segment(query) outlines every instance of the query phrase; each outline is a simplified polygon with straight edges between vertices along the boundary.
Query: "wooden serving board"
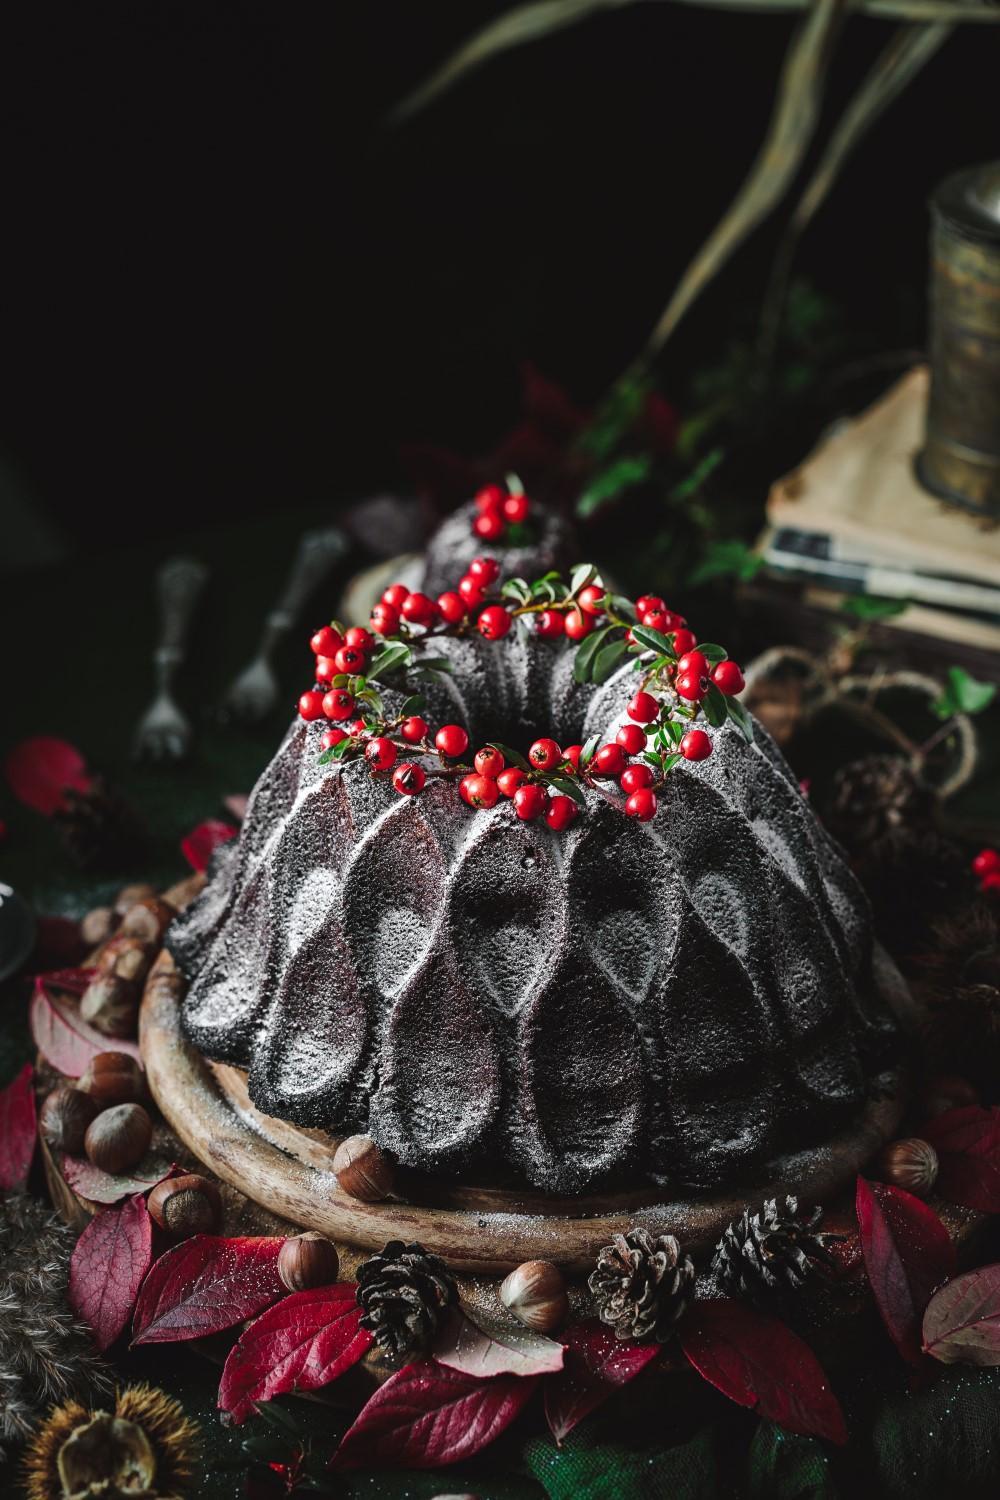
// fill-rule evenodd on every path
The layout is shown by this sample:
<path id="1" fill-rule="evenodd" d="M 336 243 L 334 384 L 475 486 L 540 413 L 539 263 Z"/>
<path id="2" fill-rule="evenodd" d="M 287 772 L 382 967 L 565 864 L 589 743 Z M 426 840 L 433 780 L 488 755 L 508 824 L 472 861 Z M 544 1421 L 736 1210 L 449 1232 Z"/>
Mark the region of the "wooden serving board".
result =
<path id="1" fill-rule="evenodd" d="M 806 1201 L 829 1201 L 896 1131 L 903 1108 L 902 1096 L 874 1101 L 859 1121 L 827 1146 L 784 1158 L 773 1179 L 745 1184 L 739 1195 L 665 1200 L 655 1188 L 568 1199 L 515 1187 L 445 1181 L 416 1174 L 399 1174 L 397 1198 L 374 1204 L 359 1202 L 341 1190 L 331 1167 L 337 1139 L 260 1114 L 248 1098 L 245 1075 L 237 1069 L 211 1064 L 183 1037 L 179 1019 L 184 980 L 165 950 L 149 974 L 140 1015 L 140 1045 L 151 1094 L 176 1135 L 212 1173 L 281 1218 L 363 1250 L 381 1249 L 388 1239 L 417 1240 L 458 1272 L 501 1276 L 527 1259 L 548 1259 L 573 1274 L 591 1270 L 597 1251 L 633 1223 L 676 1235 L 693 1255 L 711 1250 L 725 1226 L 742 1212 L 748 1200 L 796 1190 Z"/>

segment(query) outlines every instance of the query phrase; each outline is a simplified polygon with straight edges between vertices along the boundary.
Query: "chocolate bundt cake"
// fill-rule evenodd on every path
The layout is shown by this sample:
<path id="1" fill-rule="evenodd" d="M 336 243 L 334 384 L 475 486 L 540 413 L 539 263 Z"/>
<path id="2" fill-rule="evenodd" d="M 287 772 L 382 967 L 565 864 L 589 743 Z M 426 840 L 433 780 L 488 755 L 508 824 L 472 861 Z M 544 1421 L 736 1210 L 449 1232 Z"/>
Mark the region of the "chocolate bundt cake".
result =
<path id="1" fill-rule="evenodd" d="M 792 1153 L 825 1141 L 860 1115 L 895 1051 L 895 1030 L 872 983 L 872 943 L 866 899 L 769 736 L 758 727 L 750 745 L 731 723 L 715 731 L 712 758 L 676 766 L 654 822 L 630 822 L 596 788 L 585 791 L 587 810 L 564 835 L 516 819 L 509 801 L 472 814 L 445 780 L 430 780 L 419 798 L 400 797 L 361 762 L 319 765 L 322 724 L 296 721 L 253 792 L 239 840 L 221 848 L 204 894 L 171 928 L 168 945 L 188 981 L 183 1017 L 186 1034 L 208 1057 L 248 1068 L 251 1099 L 265 1113 L 342 1134 L 365 1131 L 407 1165 L 435 1171 L 507 1171 L 548 1190 L 573 1193 L 595 1183 L 658 1183 L 671 1190 L 746 1184 Z M 519 746 L 542 732 L 566 744 L 616 730 L 636 680 L 626 664 L 600 687 L 575 683 L 570 643 L 512 634 L 499 648 L 474 635 L 434 641 L 454 671 L 428 688 L 427 718 L 465 724 L 475 745 L 495 740 Z"/>

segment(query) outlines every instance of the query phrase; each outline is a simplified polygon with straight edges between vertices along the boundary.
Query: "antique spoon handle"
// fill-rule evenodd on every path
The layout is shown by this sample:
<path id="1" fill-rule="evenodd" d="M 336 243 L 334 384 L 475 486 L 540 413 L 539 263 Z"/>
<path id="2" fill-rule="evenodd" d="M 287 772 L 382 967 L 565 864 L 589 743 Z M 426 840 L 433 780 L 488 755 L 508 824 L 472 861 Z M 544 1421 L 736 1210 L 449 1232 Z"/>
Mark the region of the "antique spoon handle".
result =
<path id="1" fill-rule="evenodd" d="M 262 651 L 265 655 L 292 626 L 313 591 L 333 566 L 347 551 L 348 543 L 344 533 L 335 527 L 326 530 L 308 532 L 301 539 L 291 571 L 278 602 L 267 616 Z"/>
<path id="2" fill-rule="evenodd" d="M 161 681 L 168 680 L 174 668 L 183 660 L 186 637 L 195 608 L 209 576 L 209 570 L 205 564 L 195 559 L 179 557 L 169 559 L 159 570 L 156 577 L 156 591 L 160 613 L 160 629 L 159 640 L 154 659 L 160 671 Z"/>

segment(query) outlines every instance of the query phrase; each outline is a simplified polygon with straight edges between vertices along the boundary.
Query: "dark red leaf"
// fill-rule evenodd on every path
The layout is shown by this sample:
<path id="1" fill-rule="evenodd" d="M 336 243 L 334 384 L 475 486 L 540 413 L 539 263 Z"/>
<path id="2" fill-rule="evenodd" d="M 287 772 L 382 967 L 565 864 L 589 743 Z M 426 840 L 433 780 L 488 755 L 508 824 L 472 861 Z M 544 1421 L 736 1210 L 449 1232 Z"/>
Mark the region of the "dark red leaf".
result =
<path id="1" fill-rule="evenodd" d="M 888 1332 L 905 1360 L 918 1366 L 921 1358 L 921 1324 L 923 1312 L 935 1287 L 955 1272 L 955 1249 L 946 1228 L 934 1211 L 914 1196 L 889 1184 L 871 1183 L 859 1176 L 857 1183 L 856 1206 L 862 1251 L 871 1289 Z"/>
<path id="2" fill-rule="evenodd" d="M 70 1000 L 51 994 L 41 980 L 36 980 L 29 1013 L 30 1027 L 35 1044 L 46 1060 L 59 1072 L 70 1078 L 79 1078 L 96 1053 L 107 1051 L 112 1045 L 108 1038 L 80 1018 L 78 1007 Z M 115 1037 L 113 1045 L 115 1051 L 123 1051 L 138 1059 L 139 1051 L 137 1042 Z"/>
<path id="3" fill-rule="evenodd" d="M 986 1213 L 1000 1213 L 1000 1165 L 984 1155 L 969 1151 L 968 1153 L 939 1153 L 939 1168 L 936 1189 L 947 1201 Z"/>
<path id="4" fill-rule="evenodd" d="M 104 1352 L 118 1339 L 128 1325 L 139 1289 L 152 1263 L 152 1223 L 142 1194 L 130 1198 L 118 1208 L 107 1208 L 97 1214 L 81 1235 L 72 1253 L 68 1289 L 70 1305 L 91 1328 L 99 1348 Z"/>
<path id="5" fill-rule="evenodd" d="M 1000 1159 L 1000 1109 L 987 1109 L 974 1104 L 949 1111 L 927 1122 L 920 1135 L 934 1146 L 939 1155 L 956 1153 L 984 1155 Z"/>
<path id="6" fill-rule="evenodd" d="M 284 1298 L 248 1325 L 230 1352 L 223 1371 L 218 1398 L 219 1409 L 229 1412 L 236 1423 L 244 1421 L 256 1402 L 267 1401 L 285 1392 L 313 1390 L 325 1386 L 362 1358 L 372 1344 L 372 1335 L 358 1325 L 362 1312 L 356 1301 L 356 1283 L 341 1283 L 295 1293 Z"/>
<path id="7" fill-rule="evenodd" d="M 685 1355 L 704 1378 L 736 1403 L 753 1409 L 790 1431 L 822 1437 L 840 1445 L 848 1441 L 843 1414 L 822 1368 L 811 1349 L 783 1323 L 733 1299 L 695 1301 L 680 1324 L 679 1335 Z"/>
<path id="8" fill-rule="evenodd" d="M 277 1258 L 284 1241 L 283 1237 L 235 1238 L 197 1235 L 167 1251 L 154 1265 L 141 1289 L 133 1323 L 133 1343 L 151 1343 L 181 1341 L 221 1331 L 258 1314 L 285 1293 L 277 1272 Z"/>
<path id="9" fill-rule="evenodd" d="M 79 923 L 68 918 L 57 916 L 42 916 L 36 919 L 36 937 L 31 959 L 32 970 L 63 970 L 82 963 L 89 949 L 81 937 Z"/>
<path id="10" fill-rule="evenodd" d="M 1000 1265 L 992 1264 L 966 1273 L 947 1283 L 932 1298 L 925 1312 L 923 1324 L 923 1345 L 926 1352 L 944 1363 L 962 1362 L 978 1365 L 1000 1365 Z"/>
<path id="11" fill-rule="evenodd" d="M 523 1377 L 561 1370 L 564 1360 L 564 1350 L 562 1344 L 525 1328 L 494 1330 L 489 1334 L 460 1310 L 453 1309 L 451 1315 L 444 1320 L 431 1350 L 434 1360 L 451 1368 L 482 1379 L 506 1373 Z"/>
<path id="12" fill-rule="evenodd" d="M 492 1442 L 513 1422 L 531 1398 L 539 1377 L 497 1376 L 484 1381 L 440 1365 L 429 1359 L 408 1365 L 387 1380 L 370 1399 L 344 1437 L 333 1458 L 332 1468 L 351 1469 L 365 1466 L 431 1468 L 455 1463 L 473 1456 Z"/>
<path id="13" fill-rule="evenodd" d="M 48 991 L 55 990 L 73 995 L 80 998 L 89 985 L 96 972 L 95 968 L 79 967 L 50 970 L 36 976 L 36 981 L 42 983 Z"/>
<path id="14" fill-rule="evenodd" d="M 546 1420 L 558 1445 L 579 1422 L 623 1386 L 643 1372 L 662 1352 L 660 1344 L 624 1342 L 616 1339 L 608 1327 L 595 1319 L 571 1327 L 560 1336 L 566 1350 L 564 1370 L 545 1379 L 543 1389 Z"/>
<path id="15" fill-rule="evenodd" d="M 664 397 L 658 393 L 652 391 L 647 397 L 645 407 L 638 424 L 640 436 L 647 438 L 656 453 L 662 455 L 672 453 L 676 445 L 680 422 L 676 408 Z"/>
<path id="16" fill-rule="evenodd" d="M 65 792 L 69 787 L 84 793 L 90 789 L 91 783 L 83 756 L 75 747 L 62 739 L 40 736 L 22 741 L 11 749 L 6 758 L 4 767 L 6 778 L 13 794 L 23 803 L 50 817 L 63 806 Z"/>
<path id="17" fill-rule="evenodd" d="M 182 852 L 193 869 L 200 873 L 206 870 L 216 848 L 237 836 L 238 829 L 218 819 L 207 819 L 195 827 L 182 839 L 181 846 Z"/>
<path id="18" fill-rule="evenodd" d="M 95 1166 L 88 1159 L 65 1155 L 61 1158 L 60 1167 L 62 1175 L 69 1186 L 84 1199 L 103 1204 L 113 1204 L 128 1196 L 147 1192 L 171 1172 L 171 1164 L 158 1154 L 150 1152 L 126 1174 L 110 1174 Z"/>
<path id="19" fill-rule="evenodd" d="M 26 1063 L 15 1079 L 0 1092 L 0 1190 L 22 1190 L 26 1184 L 34 1152 L 36 1137 L 36 1110 L 32 1066 Z"/>

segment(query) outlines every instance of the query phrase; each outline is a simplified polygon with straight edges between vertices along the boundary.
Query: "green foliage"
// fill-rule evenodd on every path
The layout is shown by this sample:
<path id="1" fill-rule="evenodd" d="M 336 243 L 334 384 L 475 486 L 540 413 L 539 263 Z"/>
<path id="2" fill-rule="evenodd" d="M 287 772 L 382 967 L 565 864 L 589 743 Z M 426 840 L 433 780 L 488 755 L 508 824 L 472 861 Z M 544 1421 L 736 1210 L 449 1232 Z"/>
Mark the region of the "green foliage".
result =
<path id="1" fill-rule="evenodd" d="M 634 425 L 643 410 L 651 389 L 651 382 L 645 377 L 626 376 L 617 382 L 577 440 L 578 449 L 597 461 L 607 460 Z"/>
<path id="2" fill-rule="evenodd" d="M 932 705 L 933 712 L 944 721 L 958 713 L 975 714 L 982 712 L 995 700 L 998 685 L 977 680 L 963 668 L 953 665 L 947 671 L 945 688 L 940 698 Z"/>
<path id="3" fill-rule="evenodd" d="M 844 599 L 841 605 L 842 612 L 862 621 L 875 621 L 901 615 L 908 607 L 908 600 L 888 599 L 865 595 L 851 595 Z"/>
<path id="4" fill-rule="evenodd" d="M 692 587 L 718 578 L 732 577 L 740 581 L 747 581 L 753 578 L 763 565 L 763 558 L 739 539 L 726 539 L 709 543 L 700 562 L 693 569 L 690 580 Z"/>
<path id="5" fill-rule="evenodd" d="M 648 453 L 622 456 L 592 476 L 577 499 L 576 512 L 581 519 L 589 518 L 605 505 L 618 498 L 629 489 L 647 480 L 652 472 L 652 458 Z"/>

